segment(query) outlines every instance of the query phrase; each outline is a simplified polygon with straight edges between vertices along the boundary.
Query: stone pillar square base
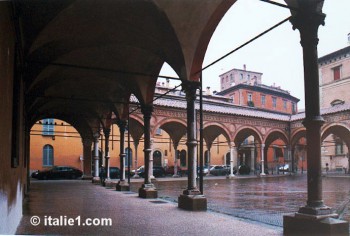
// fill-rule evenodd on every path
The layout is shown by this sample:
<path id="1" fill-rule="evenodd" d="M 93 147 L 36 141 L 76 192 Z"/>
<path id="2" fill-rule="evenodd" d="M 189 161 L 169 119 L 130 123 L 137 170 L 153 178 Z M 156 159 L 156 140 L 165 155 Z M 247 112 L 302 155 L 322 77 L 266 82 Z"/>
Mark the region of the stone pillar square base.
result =
<path id="1" fill-rule="evenodd" d="M 207 198 L 203 195 L 191 195 L 181 194 L 178 199 L 178 207 L 185 210 L 196 211 L 206 211 L 207 209 Z"/>
<path id="2" fill-rule="evenodd" d="M 158 197 L 158 193 L 156 189 L 153 184 L 143 184 L 141 188 L 139 188 L 139 197 L 142 198 L 156 198 Z"/>
<path id="3" fill-rule="evenodd" d="M 100 184 L 101 182 L 99 177 L 93 177 L 92 182 L 94 184 Z"/>
<path id="4" fill-rule="evenodd" d="M 232 175 L 227 175 L 226 178 L 229 179 L 235 179 L 236 177 L 234 174 Z"/>
<path id="5" fill-rule="evenodd" d="M 311 216 L 307 216 L 304 214 L 295 213 L 297 214 L 285 215 L 283 217 L 283 223 L 284 235 L 330 235 L 328 236 L 335 235 L 339 236 L 344 235 L 349 235 L 349 222 L 337 219 L 330 217 Z"/>
<path id="6" fill-rule="evenodd" d="M 125 181 L 119 181 L 116 185 L 116 191 L 130 191 L 130 187 L 128 183 Z"/>
<path id="7" fill-rule="evenodd" d="M 82 178 L 82 180 L 91 180 L 94 178 L 90 175 L 83 175 Z"/>
<path id="8" fill-rule="evenodd" d="M 104 186 L 108 188 L 114 188 L 116 184 L 116 183 L 110 180 L 111 179 L 107 180 L 107 178 L 104 183 Z"/>

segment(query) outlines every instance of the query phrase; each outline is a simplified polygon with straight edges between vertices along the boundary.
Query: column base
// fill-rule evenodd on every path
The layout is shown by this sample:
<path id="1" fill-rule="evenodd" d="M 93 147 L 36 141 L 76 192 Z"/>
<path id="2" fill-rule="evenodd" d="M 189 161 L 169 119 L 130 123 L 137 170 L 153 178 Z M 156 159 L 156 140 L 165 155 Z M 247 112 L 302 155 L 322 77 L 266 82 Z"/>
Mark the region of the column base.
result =
<path id="1" fill-rule="evenodd" d="M 101 184 L 101 182 L 100 177 L 93 177 L 92 179 L 92 183 L 95 184 Z"/>
<path id="2" fill-rule="evenodd" d="M 226 176 L 227 179 L 234 179 L 236 176 L 233 174 L 231 175 Z"/>
<path id="3" fill-rule="evenodd" d="M 206 211 L 207 209 L 207 198 L 203 195 L 191 195 L 181 194 L 178 198 L 178 207 L 185 210 L 194 211 Z"/>
<path id="4" fill-rule="evenodd" d="M 141 188 L 139 188 L 139 197 L 142 198 L 156 198 L 158 197 L 158 193 L 154 185 L 152 184 L 143 184 Z"/>
<path id="5" fill-rule="evenodd" d="M 266 174 L 264 173 L 260 173 L 260 176 L 266 176 Z"/>
<path id="6" fill-rule="evenodd" d="M 124 181 L 119 181 L 116 185 L 116 191 L 130 191 L 130 187 L 127 181 L 123 180 Z"/>
<path id="7" fill-rule="evenodd" d="M 311 215 L 299 213 L 295 213 L 295 214 L 283 216 L 283 225 L 284 235 L 330 235 L 328 236 L 335 235 L 349 235 L 349 222 L 333 218 L 337 216 L 337 214 L 323 215 Z"/>
<path id="8" fill-rule="evenodd" d="M 139 179 L 141 177 L 139 175 L 135 174 L 135 175 L 131 177 L 134 179 Z"/>
<path id="9" fill-rule="evenodd" d="M 93 178 L 93 176 L 91 175 L 83 175 L 82 178 L 82 180 L 92 180 Z"/>
<path id="10" fill-rule="evenodd" d="M 180 176 L 177 174 L 175 174 L 171 177 L 175 178 L 179 178 Z"/>
<path id="11" fill-rule="evenodd" d="M 103 186 L 110 188 L 111 188 L 115 187 L 116 183 L 115 185 L 115 181 L 114 183 L 111 179 L 105 179 L 104 183 L 103 181 Z"/>

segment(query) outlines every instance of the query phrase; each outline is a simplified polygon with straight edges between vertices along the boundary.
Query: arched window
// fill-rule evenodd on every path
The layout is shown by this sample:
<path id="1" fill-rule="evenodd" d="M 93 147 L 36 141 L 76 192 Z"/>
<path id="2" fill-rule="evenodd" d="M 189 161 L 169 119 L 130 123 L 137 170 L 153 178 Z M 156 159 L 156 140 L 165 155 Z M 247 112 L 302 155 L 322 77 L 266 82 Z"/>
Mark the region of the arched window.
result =
<path id="1" fill-rule="evenodd" d="M 158 150 L 157 150 L 153 152 L 153 165 L 156 166 L 162 166 L 162 153 Z"/>
<path id="2" fill-rule="evenodd" d="M 54 157 L 53 148 L 52 146 L 47 144 L 43 148 L 43 166 L 53 166 L 54 162 Z"/>
<path id="3" fill-rule="evenodd" d="M 129 150 L 128 146 L 126 149 L 125 147 L 125 155 L 126 153 L 125 160 L 125 167 L 128 167 L 129 159 L 129 153 L 130 155 L 130 166 L 132 166 L 132 149 L 130 148 Z"/>
<path id="4" fill-rule="evenodd" d="M 181 167 L 185 167 L 186 165 L 187 154 L 186 150 L 181 150 L 180 153 L 180 165 Z"/>

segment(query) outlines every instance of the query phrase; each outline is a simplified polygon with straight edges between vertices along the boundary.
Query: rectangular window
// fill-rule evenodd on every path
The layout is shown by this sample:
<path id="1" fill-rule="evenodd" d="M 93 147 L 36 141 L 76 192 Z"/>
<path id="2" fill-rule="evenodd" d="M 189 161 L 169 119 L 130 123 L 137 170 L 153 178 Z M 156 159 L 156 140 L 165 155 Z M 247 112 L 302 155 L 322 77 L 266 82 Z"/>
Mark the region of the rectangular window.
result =
<path id="1" fill-rule="evenodd" d="M 283 107 L 285 111 L 287 108 L 287 100 L 283 100 Z"/>
<path id="2" fill-rule="evenodd" d="M 54 119 L 50 118 L 49 119 L 45 119 L 42 121 L 43 125 L 43 135 L 54 135 Z"/>
<path id="3" fill-rule="evenodd" d="M 235 104 L 233 103 L 235 103 L 234 99 L 234 95 L 233 93 L 230 97 L 231 103 Z"/>
<path id="4" fill-rule="evenodd" d="M 288 151 L 288 150 L 285 146 L 283 149 L 284 159 L 288 161 L 289 160 Z"/>
<path id="5" fill-rule="evenodd" d="M 335 148 L 336 148 L 335 153 L 336 155 L 340 155 L 343 154 L 343 143 L 339 142 L 337 142 Z"/>
<path id="6" fill-rule="evenodd" d="M 233 82 L 234 80 L 233 74 L 230 74 L 230 81 Z"/>
<path id="7" fill-rule="evenodd" d="M 277 98 L 276 97 L 272 97 L 272 107 L 275 108 L 277 107 Z"/>
<path id="8" fill-rule="evenodd" d="M 295 114 L 296 112 L 296 105 L 293 101 L 292 103 L 292 113 Z"/>
<path id="9" fill-rule="evenodd" d="M 341 75 L 340 70 L 340 68 L 342 67 L 338 66 L 333 68 L 333 72 L 334 80 L 339 80 L 340 78 L 340 73 Z"/>
<path id="10" fill-rule="evenodd" d="M 263 107 L 266 103 L 266 96 L 265 95 L 261 95 L 261 104 Z"/>
<path id="11" fill-rule="evenodd" d="M 252 94 L 250 93 L 248 93 L 247 98 L 248 100 L 246 101 L 251 102 L 252 100 Z"/>
<path id="12" fill-rule="evenodd" d="M 157 127 L 156 134 L 157 135 L 162 135 L 162 129 L 158 128 Z"/>

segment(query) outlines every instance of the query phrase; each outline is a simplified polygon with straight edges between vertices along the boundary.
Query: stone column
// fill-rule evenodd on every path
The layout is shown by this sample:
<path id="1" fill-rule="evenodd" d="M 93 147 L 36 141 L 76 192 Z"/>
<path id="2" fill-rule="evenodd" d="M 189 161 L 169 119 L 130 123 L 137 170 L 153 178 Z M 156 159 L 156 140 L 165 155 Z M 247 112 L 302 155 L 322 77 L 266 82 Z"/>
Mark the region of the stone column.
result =
<path id="1" fill-rule="evenodd" d="M 91 153 L 92 140 L 87 138 L 83 138 L 85 139 L 82 139 L 83 147 L 83 173 L 82 179 L 87 179 L 91 180 L 92 179 L 91 168 L 91 163 L 92 151 Z"/>
<path id="2" fill-rule="evenodd" d="M 187 137 L 188 159 L 188 185 L 186 190 L 179 196 L 178 201 L 178 206 L 183 209 L 190 210 L 207 210 L 207 199 L 200 192 L 196 185 L 196 171 L 197 163 L 196 165 L 197 155 L 197 148 L 196 125 L 196 115 L 195 108 L 196 92 L 199 87 L 199 83 L 193 82 L 188 82 L 182 85 L 186 92 L 187 110 Z"/>
<path id="3" fill-rule="evenodd" d="M 104 182 L 102 183 L 105 187 L 106 181 L 109 183 L 110 181 L 110 164 L 109 147 L 109 142 L 110 130 L 111 132 L 110 128 L 106 128 L 102 131 L 104 132 L 105 140 L 105 166 L 106 178 Z"/>
<path id="4" fill-rule="evenodd" d="M 264 160 L 265 162 L 264 158 L 265 160 L 264 154 L 265 144 L 263 143 L 261 143 L 261 174 L 259 175 L 264 176 L 265 176 L 265 170 L 264 165 L 265 167 Z"/>
<path id="5" fill-rule="evenodd" d="M 150 144 L 151 152 L 149 156 L 149 175 L 150 179 L 155 179 L 154 175 L 153 174 L 153 158 L 154 144 L 154 140 L 152 137 L 150 140 Z"/>
<path id="6" fill-rule="evenodd" d="M 125 156 L 126 158 L 125 150 L 125 146 L 124 148 L 125 142 L 125 133 L 127 122 L 123 120 L 120 120 L 118 123 L 119 128 L 120 132 L 120 179 L 116 186 L 116 190 L 119 191 L 129 191 L 130 189 L 130 187 L 127 181 L 125 181 Z"/>
<path id="7" fill-rule="evenodd" d="M 141 109 L 142 112 L 144 116 L 144 166 L 145 170 L 144 177 L 144 183 L 139 190 L 139 197 L 144 198 L 157 198 L 158 195 L 154 185 L 151 183 L 151 179 L 149 173 L 149 168 L 150 156 L 152 151 L 151 147 L 150 128 L 150 121 L 153 110 L 153 107 L 150 105 L 143 105 Z"/>
<path id="8" fill-rule="evenodd" d="M 228 178 L 232 178 L 236 176 L 233 173 L 234 163 L 237 163 L 237 152 L 234 142 L 231 142 L 230 145 L 230 176 L 229 174 Z"/>
<path id="9" fill-rule="evenodd" d="M 95 183 L 100 183 L 99 170 L 99 138 L 100 134 L 99 133 L 95 133 L 97 134 L 94 134 L 94 176 L 92 182 Z"/>
<path id="10" fill-rule="evenodd" d="M 134 166 L 135 164 L 134 170 L 135 168 L 135 173 L 133 177 L 134 178 L 140 178 L 140 177 L 136 171 L 138 167 L 138 149 L 139 141 L 134 140 L 135 154 L 135 161 L 133 162 L 135 162 Z"/>
<path id="11" fill-rule="evenodd" d="M 210 146 L 207 150 L 208 160 L 208 171 L 207 176 L 208 176 L 212 175 L 210 173 L 211 159 L 211 148 Z"/>
<path id="12" fill-rule="evenodd" d="M 177 160 L 178 155 L 178 151 L 177 149 L 178 145 L 176 142 L 176 144 L 174 143 L 173 147 L 174 145 L 174 172 L 173 177 L 175 178 L 179 177 L 178 172 L 178 158 Z"/>
<path id="13" fill-rule="evenodd" d="M 321 126 L 325 123 L 320 114 L 319 89 L 318 58 L 317 48 L 318 40 L 318 26 L 324 23 L 325 16 L 322 12 L 323 1 L 305 0 L 303 1 L 298 1 L 299 6 L 297 12 L 292 11 L 293 17 L 290 19 L 294 29 L 299 29 L 301 40 L 301 45 L 303 49 L 304 69 L 305 105 L 305 117 L 303 124 L 306 128 L 307 150 L 307 187 L 308 197 L 306 206 L 300 208 L 298 212 L 293 216 L 284 216 L 284 234 L 300 234 L 327 235 L 349 233 L 349 226 L 347 222 L 329 218 L 338 215 L 332 213 L 332 209 L 324 204 L 322 194 L 321 150 Z"/>
<path id="14" fill-rule="evenodd" d="M 255 149 L 253 146 L 251 149 L 251 170 L 253 174 L 255 170 Z"/>

